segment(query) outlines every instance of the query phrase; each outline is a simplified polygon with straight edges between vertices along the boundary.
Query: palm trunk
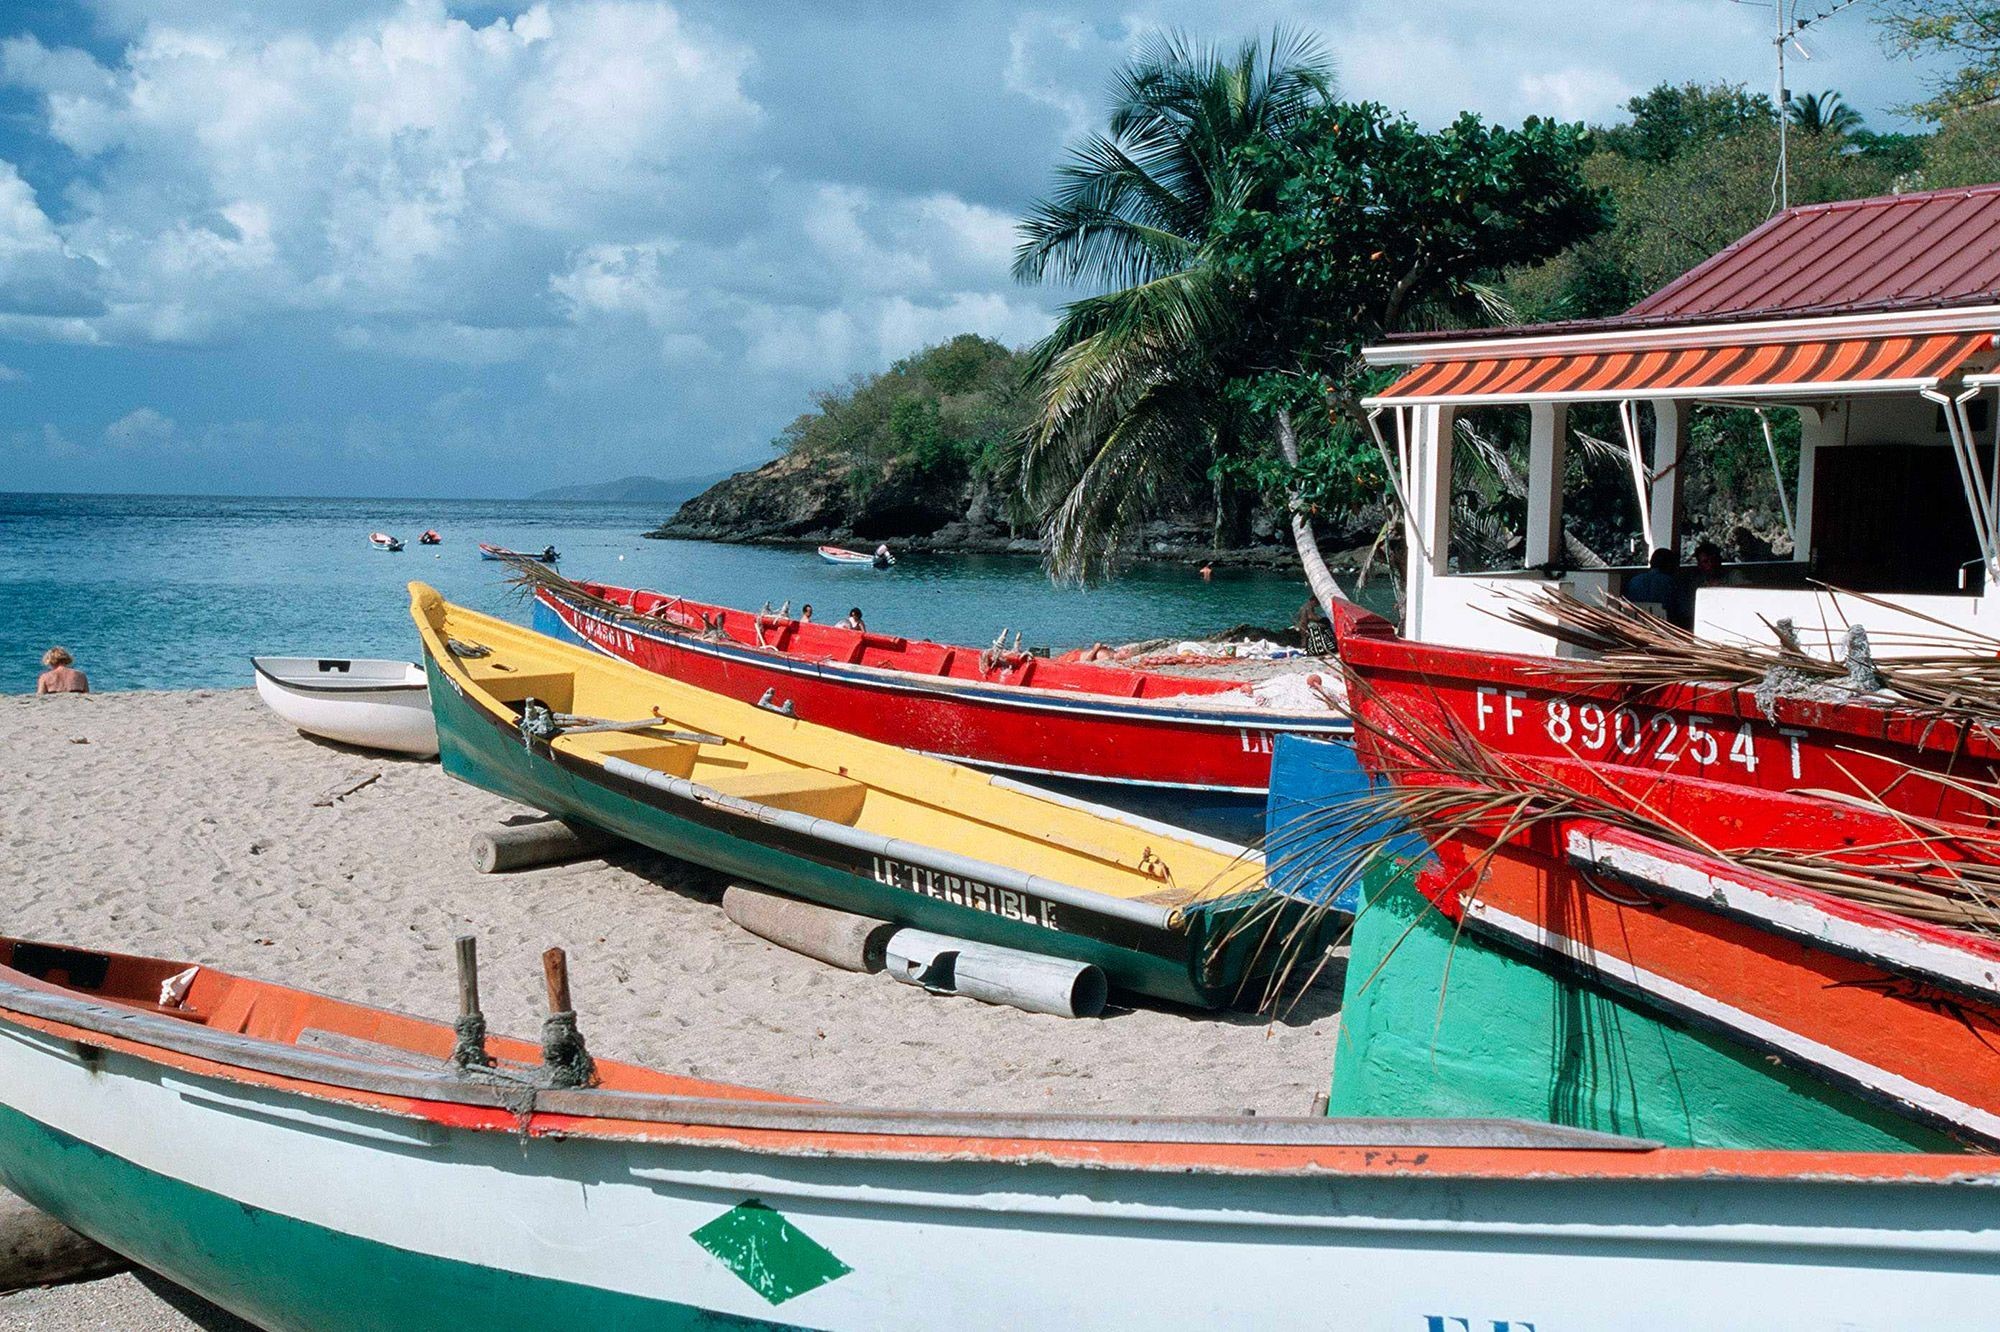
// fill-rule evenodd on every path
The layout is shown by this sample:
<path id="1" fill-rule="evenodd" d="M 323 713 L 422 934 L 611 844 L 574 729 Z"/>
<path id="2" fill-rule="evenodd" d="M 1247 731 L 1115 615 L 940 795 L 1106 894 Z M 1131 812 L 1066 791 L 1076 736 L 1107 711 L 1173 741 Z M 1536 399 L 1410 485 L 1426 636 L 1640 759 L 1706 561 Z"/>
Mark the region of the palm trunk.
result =
<path id="1" fill-rule="evenodd" d="M 1323 559 L 1309 517 L 1295 493 L 1289 500 L 1290 520 L 1294 542 L 1310 588 L 1321 607 L 1330 617 L 1334 603 L 1348 601 Z M 1276 420 L 1276 435 L 1281 454 L 1288 465 L 1297 468 L 1299 458 L 1295 430 L 1288 410 L 1280 408 Z"/>

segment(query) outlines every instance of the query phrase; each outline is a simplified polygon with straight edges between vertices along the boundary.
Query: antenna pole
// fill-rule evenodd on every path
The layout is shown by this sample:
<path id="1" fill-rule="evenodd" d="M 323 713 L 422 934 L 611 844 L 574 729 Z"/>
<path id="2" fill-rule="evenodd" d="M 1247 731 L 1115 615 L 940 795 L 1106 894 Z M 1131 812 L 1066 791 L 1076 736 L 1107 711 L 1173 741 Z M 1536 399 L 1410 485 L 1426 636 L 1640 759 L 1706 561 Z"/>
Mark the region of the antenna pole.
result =
<path id="1" fill-rule="evenodd" d="M 1784 0 L 1772 0 L 1775 13 L 1776 81 L 1776 108 L 1778 123 L 1778 203 L 1780 212 L 1788 207 L 1788 138 L 1789 100 L 1786 85 L 1786 45 L 1792 35 L 1787 29 Z"/>

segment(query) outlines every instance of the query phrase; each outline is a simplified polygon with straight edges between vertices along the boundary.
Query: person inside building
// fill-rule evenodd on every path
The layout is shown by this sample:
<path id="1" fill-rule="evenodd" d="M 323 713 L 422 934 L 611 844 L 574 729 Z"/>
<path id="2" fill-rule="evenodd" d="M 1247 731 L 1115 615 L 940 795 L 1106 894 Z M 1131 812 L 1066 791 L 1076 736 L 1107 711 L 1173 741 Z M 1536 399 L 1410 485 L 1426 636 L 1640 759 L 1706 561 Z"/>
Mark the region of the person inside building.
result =
<path id="1" fill-rule="evenodd" d="M 1678 578 L 1679 562 L 1677 554 L 1670 547 L 1653 550 L 1647 569 L 1628 579 L 1622 592 L 1626 600 L 1657 611 L 1676 623 L 1682 623 L 1681 607 L 1683 601 Z"/>
<path id="2" fill-rule="evenodd" d="M 1724 586 L 1735 587 L 1748 585 L 1748 580 L 1742 570 L 1725 566 L 1722 549 L 1715 541 L 1704 539 L 1695 547 L 1694 556 L 1696 577 L 1695 582 L 1696 587 Z"/>

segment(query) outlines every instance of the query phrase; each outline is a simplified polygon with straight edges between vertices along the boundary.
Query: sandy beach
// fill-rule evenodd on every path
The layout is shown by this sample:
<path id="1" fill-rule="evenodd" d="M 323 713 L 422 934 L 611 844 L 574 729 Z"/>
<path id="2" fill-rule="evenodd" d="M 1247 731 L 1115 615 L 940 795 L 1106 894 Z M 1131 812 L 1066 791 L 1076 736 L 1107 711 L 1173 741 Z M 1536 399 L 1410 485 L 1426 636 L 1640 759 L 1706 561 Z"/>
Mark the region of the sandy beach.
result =
<path id="1" fill-rule="evenodd" d="M 278 720 L 247 689 L 0 699 L 0 730 L 13 772 L 0 789 L 0 874 L 8 934 L 189 959 L 388 1007 L 445 1017 L 453 1013 L 452 939 L 477 933 L 487 1011 L 496 1031 L 530 1035 L 540 1029 L 540 950 L 558 944 L 569 950 L 583 1032 L 599 1055 L 842 1102 L 1014 1109 L 1303 1114 L 1326 1086 L 1337 1034 L 1337 978 L 1330 977 L 1283 1021 L 1143 1008 L 1079 1022 L 928 996 L 890 980 L 832 970 L 739 931 L 720 914 L 721 879 L 646 851 L 493 877 L 474 873 L 466 845 L 471 833 L 530 812 L 445 777 L 436 764 L 372 755 L 304 738 Z M 130 1277 L 0 1298 L 0 1328 L 230 1328 L 152 1277 Z"/>

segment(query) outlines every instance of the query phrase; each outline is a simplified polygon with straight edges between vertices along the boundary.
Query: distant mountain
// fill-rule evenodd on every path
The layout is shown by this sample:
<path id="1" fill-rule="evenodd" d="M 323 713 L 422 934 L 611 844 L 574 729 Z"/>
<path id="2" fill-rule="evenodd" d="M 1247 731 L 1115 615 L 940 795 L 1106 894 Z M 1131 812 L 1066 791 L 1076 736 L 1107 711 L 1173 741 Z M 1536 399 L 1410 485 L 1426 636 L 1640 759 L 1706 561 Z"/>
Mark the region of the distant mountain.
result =
<path id="1" fill-rule="evenodd" d="M 716 473 L 703 476 L 667 480 L 645 475 L 633 475 L 610 481 L 553 487 L 538 491 L 527 497 L 532 500 L 563 501 L 677 503 L 703 491 L 727 473 Z"/>

